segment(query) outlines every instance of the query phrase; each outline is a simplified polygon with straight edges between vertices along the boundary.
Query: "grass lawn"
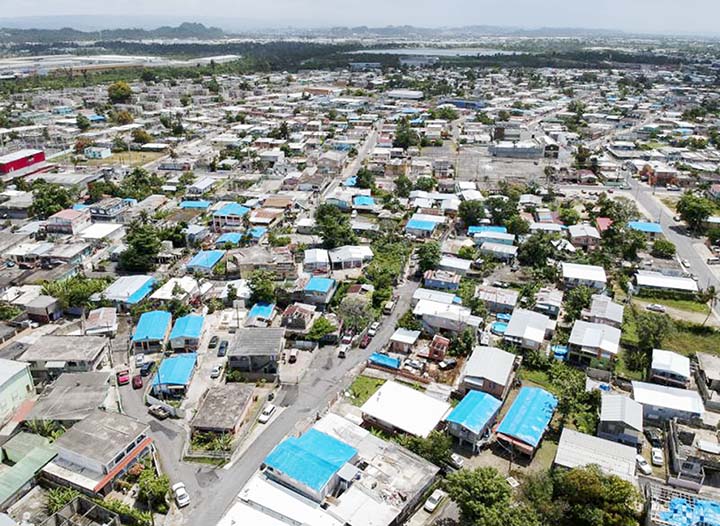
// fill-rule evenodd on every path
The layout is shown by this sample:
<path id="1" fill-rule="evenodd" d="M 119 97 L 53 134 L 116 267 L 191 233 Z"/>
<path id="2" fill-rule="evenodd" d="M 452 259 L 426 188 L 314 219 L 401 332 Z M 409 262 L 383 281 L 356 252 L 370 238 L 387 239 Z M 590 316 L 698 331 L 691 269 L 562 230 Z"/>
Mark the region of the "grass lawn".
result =
<path id="1" fill-rule="evenodd" d="M 673 197 L 663 197 L 659 199 L 662 203 L 674 212 L 676 212 L 676 208 L 678 201 L 678 199 Z"/>
<path id="2" fill-rule="evenodd" d="M 362 375 L 357 377 L 351 385 L 348 391 L 352 394 L 351 403 L 356 406 L 361 406 L 376 392 L 379 387 L 385 383 L 385 380 L 367 377 Z"/>
<path id="3" fill-rule="evenodd" d="M 534 384 L 534 385 L 545 389 L 554 394 L 555 389 L 550 380 L 547 372 L 540 370 L 530 370 L 521 368 L 518 374 L 523 383 Z"/>
<path id="4" fill-rule="evenodd" d="M 641 298 L 643 302 L 647 302 L 660 304 L 671 308 L 691 312 L 706 314 L 710 311 L 709 306 L 705 303 L 690 300 L 672 299 L 644 298 Z M 645 308 L 641 306 L 640 308 Z"/>
<path id="5" fill-rule="evenodd" d="M 640 381 L 644 379 L 644 375 L 642 371 L 638 371 L 630 370 L 625 362 L 624 350 L 621 350 L 618 354 L 616 358 L 615 374 L 623 378 L 631 380 L 638 380 Z"/>
<path id="6" fill-rule="evenodd" d="M 79 166 L 89 166 L 94 167 L 99 166 L 103 166 L 111 164 L 123 164 L 135 167 L 144 165 L 168 154 L 159 152 L 145 152 L 132 151 L 126 152 L 116 153 L 105 159 L 90 159 L 79 164 Z M 52 160 L 56 163 L 67 164 L 71 164 L 71 155 L 65 155 Z"/>
<path id="7" fill-rule="evenodd" d="M 702 352 L 716 355 L 720 354 L 720 332 L 713 330 L 709 328 L 705 331 L 691 331 L 680 327 L 663 340 L 663 348 L 687 355 L 697 352 Z"/>

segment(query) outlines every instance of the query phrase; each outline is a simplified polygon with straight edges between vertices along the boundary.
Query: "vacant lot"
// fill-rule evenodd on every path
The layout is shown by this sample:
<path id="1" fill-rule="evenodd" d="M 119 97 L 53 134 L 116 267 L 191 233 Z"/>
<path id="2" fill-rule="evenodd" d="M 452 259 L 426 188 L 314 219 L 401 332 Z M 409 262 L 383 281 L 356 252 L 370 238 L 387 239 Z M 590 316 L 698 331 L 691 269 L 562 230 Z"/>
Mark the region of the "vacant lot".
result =
<path id="1" fill-rule="evenodd" d="M 378 388 L 386 382 L 382 379 L 372 378 L 361 375 L 356 378 L 349 389 L 352 404 L 356 406 L 361 406 L 376 392 Z"/>

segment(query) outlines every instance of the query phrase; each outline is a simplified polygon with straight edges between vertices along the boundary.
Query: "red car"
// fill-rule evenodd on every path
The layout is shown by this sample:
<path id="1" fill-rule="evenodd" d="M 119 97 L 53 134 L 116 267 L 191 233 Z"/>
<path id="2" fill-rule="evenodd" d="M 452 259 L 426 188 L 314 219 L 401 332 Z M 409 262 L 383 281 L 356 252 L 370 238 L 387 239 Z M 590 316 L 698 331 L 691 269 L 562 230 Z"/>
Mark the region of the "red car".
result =
<path id="1" fill-rule="evenodd" d="M 361 349 L 364 349 L 368 346 L 372 339 L 372 337 L 367 334 L 362 338 L 362 339 L 359 346 L 360 346 Z"/>
<path id="2" fill-rule="evenodd" d="M 143 380 L 142 375 L 138 374 L 132 377 L 132 387 L 135 389 L 141 389 L 143 386 Z"/>
<path id="3" fill-rule="evenodd" d="M 117 383 L 119 386 L 126 385 L 131 382 L 130 381 L 130 374 L 129 370 L 125 369 L 117 372 L 116 375 Z"/>

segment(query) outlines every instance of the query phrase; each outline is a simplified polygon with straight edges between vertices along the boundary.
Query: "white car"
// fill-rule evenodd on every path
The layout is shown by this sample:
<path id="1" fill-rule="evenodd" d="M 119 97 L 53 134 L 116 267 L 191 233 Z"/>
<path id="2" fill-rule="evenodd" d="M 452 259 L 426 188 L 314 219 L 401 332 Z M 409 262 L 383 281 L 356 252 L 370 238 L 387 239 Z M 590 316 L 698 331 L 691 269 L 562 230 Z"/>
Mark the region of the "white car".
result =
<path id="1" fill-rule="evenodd" d="M 222 366 L 220 365 L 215 365 L 211 371 L 210 376 L 211 379 L 214 379 L 220 377 L 222 370 Z"/>
<path id="2" fill-rule="evenodd" d="M 378 330 L 380 326 L 380 322 L 375 322 L 373 323 L 372 323 L 368 331 L 368 335 L 372 337 L 376 335 Z"/>
<path id="3" fill-rule="evenodd" d="M 636 462 L 637 468 L 639 472 L 645 475 L 652 475 L 652 469 L 646 459 L 641 455 L 636 455 Z"/>
<path id="4" fill-rule="evenodd" d="M 453 452 L 450 456 L 450 465 L 455 468 L 458 469 L 462 469 L 464 464 L 464 460 L 463 457 Z"/>
<path id="5" fill-rule="evenodd" d="M 661 448 L 652 448 L 651 453 L 651 461 L 653 465 L 658 466 L 664 466 L 664 456 L 663 452 Z"/>
<path id="6" fill-rule="evenodd" d="M 664 306 L 660 304 L 649 304 L 644 308 L 649 311 L 664 313 L 666 310 L 665 306 Z"/>
<path id="7" fill-rule="evenodd" d="M 423 506 L 426 511 L 432 514 L 437 508 L 441 502 L 447 495 L 447 493 L 440 489 L 436 489 L 427 500 Z"/>
<path id="8" fill-rule="evenodd" d="M 181 508 L 186 506 L 190 504 L 190 499 L 189 495 L 186 490 L 184 483 L 180 482 L 172 486 L 172 491 L 174 495 L 177 505 Z"/>
<path id="9" fill-rule="evenodd" d="M 682 259 L 681 264 L 687 268 L 691 267 L 690 266 L 690 262 L 686 259 Z"/>
<path id="10" fill-rule="evenodd" d="M 276 406 L 272 404 L 267 404 L 261 413 L 258 419 L 258 423 L 264 424 L 269 421 L 276 410 Z"/>
<path id="11" fill-rule="evenodd" d="M 144 365 L 145 361 L 145 354 L 142 353 L 135 356 L 135 364 L 136 368 L 140 368 Z"/>

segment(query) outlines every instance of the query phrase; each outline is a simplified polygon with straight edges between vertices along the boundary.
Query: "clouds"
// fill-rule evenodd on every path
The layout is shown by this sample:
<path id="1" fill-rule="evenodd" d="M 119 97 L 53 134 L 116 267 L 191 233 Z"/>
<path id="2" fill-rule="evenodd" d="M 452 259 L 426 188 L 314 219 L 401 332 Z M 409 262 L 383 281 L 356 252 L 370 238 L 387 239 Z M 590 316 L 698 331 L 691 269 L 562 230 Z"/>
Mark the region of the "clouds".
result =
<path id="1" fill-rule="evenodd" d="M 268 0 L 264 2 L 245 0 L 125 0 L 119 3 L 101 0 L 0 0 L 0 17 L 14 17 L 68 15 L 99 15 L 119 18 L 148 16 L 203 21 L 211 21 L 222 26 L 223 20 L 266 26 L 291 25 L 321 26 L 332 25 L 419 25 L 426 26 L 493 25 L 533 27 L 581 27 L 619 29 L 635 32 L 652 32 L 717 33 L 716 21 L 720 19 L 720 3 L 716 0 L 578 0 Z"/>

